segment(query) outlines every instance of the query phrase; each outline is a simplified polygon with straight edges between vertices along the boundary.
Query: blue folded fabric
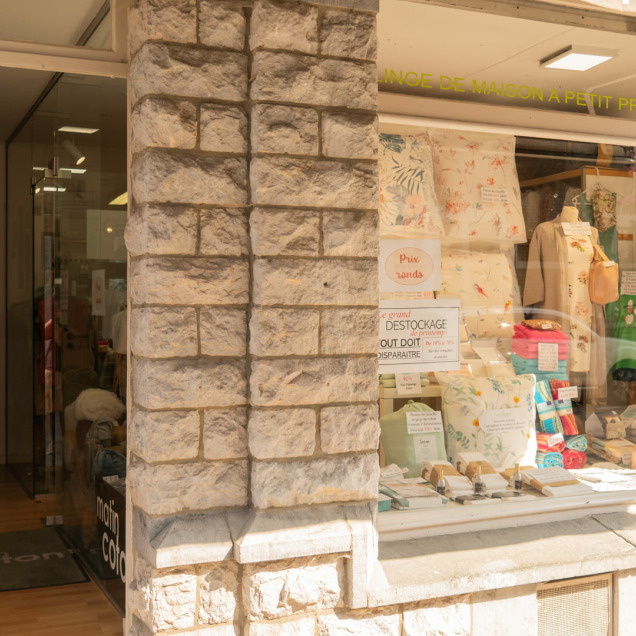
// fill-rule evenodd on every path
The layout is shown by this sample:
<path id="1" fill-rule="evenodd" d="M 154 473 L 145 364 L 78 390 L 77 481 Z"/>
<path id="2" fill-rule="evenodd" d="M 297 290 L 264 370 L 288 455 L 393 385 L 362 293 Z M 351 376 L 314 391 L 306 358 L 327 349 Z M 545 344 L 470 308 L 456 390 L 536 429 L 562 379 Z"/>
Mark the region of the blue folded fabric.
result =
<path id="1" fill-rule="evenodd" d="M 570 436 L 565 436 L 565 442 L 566 448 L 577 451 L 584 452 L 587 450 L 588 446 L 587 438 L 583 435 L 574 435 Z"/>
<path id="2" fill-rule="evenodd" d="M 517 374 L 528 373 L 545 373 L 538 369 L 538 359 L 526 359 L 511 352 L 511 361 Z M 547 373 L 566 373 L 567 369 L 567 360 L 559 360 L 557 371 Z"/>
<path id="3" fill-rule="evenodd" d="M 556 467 L 563 467 L 563 457 L 561 453 L 550 451 L 546 452 L 538 451 L 536 455 L 536 463 L 539 468 Z"/>

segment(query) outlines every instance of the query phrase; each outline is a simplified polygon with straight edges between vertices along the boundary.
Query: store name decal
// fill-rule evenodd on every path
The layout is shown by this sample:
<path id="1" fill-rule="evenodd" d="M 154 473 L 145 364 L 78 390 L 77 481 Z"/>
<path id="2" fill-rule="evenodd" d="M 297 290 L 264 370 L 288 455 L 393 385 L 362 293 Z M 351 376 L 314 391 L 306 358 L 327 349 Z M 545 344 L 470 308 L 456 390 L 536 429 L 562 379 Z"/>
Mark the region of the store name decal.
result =
<path id="1" fill-rule="evenodd" d="M 125 582 L 125 551 L 120 548 L 120 528 L 119 515 L 114 508 L 114 501 L 107 502 L 103 501 L 101 497 L 96 496 L 97 517 L 105 526 L 101 542 L 103 561 L 108 564 L 111 570 L 120 577 L 122 582 Z"/>
<path id="2" fill-rule="evenodd" d="M 623 97 L 616 98 L 612 96 L 595 93 L 550 89 L 512 83 L 498 82 L 489 82 L 485 80 L 466 80 L 465 78 L 440 75 L 438 78 L 429 73 L 420 73 L 413 71 L 396 71 L 392 69 L 384 69 L 383 77 L 378 79 L 378 83 L 395 84 L 464 93 L 469 93 L 483 95 L 493 95 L 505 98 L 517 98 L 533 101 L 584 106 L 590 106 L 600 109 L 607 109 L 616 105 L 619 111 L 636 111 L 636 99 Z"/>

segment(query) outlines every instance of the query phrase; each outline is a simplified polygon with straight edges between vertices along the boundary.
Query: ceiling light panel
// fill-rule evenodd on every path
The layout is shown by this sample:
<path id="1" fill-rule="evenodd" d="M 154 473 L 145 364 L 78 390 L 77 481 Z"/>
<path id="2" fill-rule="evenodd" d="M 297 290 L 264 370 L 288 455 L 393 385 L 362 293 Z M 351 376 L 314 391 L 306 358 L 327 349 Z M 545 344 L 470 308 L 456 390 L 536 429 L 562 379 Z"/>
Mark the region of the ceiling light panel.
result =
<path id="1" fill-rule="evenodd" d="M 70 126 L 65 126 L 58 128 L 58 131 L 63 132 L 83 134 L 93 134 L 100 130 L 97 128 L 93 128 Z"/>
<path id="2" fill-rule="evenodd" d="M 540 65 L 545 68 L 563 70 L 584 71 L 594 67 L 617 56 L 617 51 L 592 47 L 586 47 L 573 45 L 564 50 L 555 53 L 540 61 Z"/>

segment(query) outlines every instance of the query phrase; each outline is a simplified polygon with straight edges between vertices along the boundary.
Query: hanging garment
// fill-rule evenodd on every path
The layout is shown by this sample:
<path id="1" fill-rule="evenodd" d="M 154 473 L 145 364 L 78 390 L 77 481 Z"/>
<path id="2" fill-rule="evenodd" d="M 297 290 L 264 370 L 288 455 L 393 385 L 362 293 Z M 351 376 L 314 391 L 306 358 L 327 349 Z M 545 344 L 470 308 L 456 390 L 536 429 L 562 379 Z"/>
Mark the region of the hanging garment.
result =
<path id="1" fill-rule="evenodd" d="M 621 295 L 614 305 L 613 322 L 613 345 L 612 358 L 615 362 L 611 369 L 614 380 L 631 382 L 636 380 L 636 315 L 633 310 L 636 302 L 636 295 Z"/>

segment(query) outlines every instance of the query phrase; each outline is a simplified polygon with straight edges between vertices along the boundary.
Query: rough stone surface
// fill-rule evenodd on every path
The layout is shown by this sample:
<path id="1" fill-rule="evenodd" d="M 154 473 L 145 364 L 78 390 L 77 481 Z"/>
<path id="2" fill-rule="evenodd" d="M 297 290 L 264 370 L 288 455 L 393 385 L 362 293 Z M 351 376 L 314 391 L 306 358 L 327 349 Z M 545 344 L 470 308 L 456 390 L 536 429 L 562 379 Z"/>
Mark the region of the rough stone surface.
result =
<path id="1" fill-rule="evenodd" d="M 134 615 L 133 614 L 130 628 L 128 632 L 128 636 L 153 636 L 153 632 L 140 620 L 138 616 Z"/>
<path id="2" fill-rule="evenodd" d="M 171 409 L 232 406 L 244 403 L 246 394 L 246 381 L 243 361 L 220 360 L 216 359 L 151 361 L 142 359 L 134 361 L 133 386 L 135 400 L 138 405 L 150 409 Z"/>
<path id="3" fill-rule="evenodd" d="M 221 51 L 155 43 L 145 43 L 131 61 L 129 75 L 131 82 L 131 102 L 134 104 L 145 95 L 177 95 L 184 97 L 219 99 L 226 101 L 243 101 L 247 95 L 247 62 L 245 56 L 235 52 Z"/>
<path id="4" fill-rule="evenodd" d="M 257 51 L 254 56 L 252 71 L 254 80 L 251 86 L 251 99 L 259 101 L 273 100 L 306 105 L 340 107 L 374 110 L 377 106 L 377 72 L 375 64 L 327 59 L 319 59 L 311 56 L 263 51 Z"/>
<path id="5" fill-rule="evenodd" d="M 250 388 L 252 403 L 261 406 L 292 406 L 314 404 L 331 404 L 342 402 L 372 401 L 378 398 L 377 377 L 377 362 L 375 358 L 325 358 L 302 359 L 252 360 L 252 373 L 250 379 Z"/>
<path id="6" fill-rule="evenodd" d="M 402 636 L 471 636 L 471 610 L 469 597 L 454 597 L 416 605 L 418 606 L 405 608 L 403 614 L 403 629 Z M 514 627 L 519 628 L 519 623 Z"/>
<path id="7" fill-rule="evenodd" d="M 261 104 L 253 106 L 252 115 L 252 122 L 251 137 L 253 152 L 266 153 L 305 155 L 317 155 L 319 150 L 319 119 L 317 111 L 309 108 L 301 108 L 278 105 Z"/>
<path id="8" fill-rule="evenodd" d="M 290 560 L 266 564 L 245 565 L 243 573 L 243 594 L 247 615 L 250 620 L 274 619 L 300 612 L 306 612 L 333 608 L 341 604 L 343 567 L 340 559 L 332 556 L 299 560 Z"/>
<path id="9" fill-rule="evenodd" d="M 322 144 L 323 152 L 326 156 L 340 158 L 365 159 L 376 159 L 378 155 L 378 140 L 377 119 L 375 115 L 367 115 L 336 113 L 323 113 L 322 118 Z"/>
<path id="10" fill-rule="evenodd" d="M 379 314 L 377 309 L 327 309 L 322 312 L 321 319 L 321 350 L 322 354 L 377 353 L 379 339 L 378 330 Z M 356 335 L 355 339 L 351 337 L 352 332 Z"/>
<path id="11" fill-rule="evenodd" d="M 157 462 L 192 459 L 197 457 L 199 452 L 200 429 L 201 427 L 199 413 L 195 411 L 176 411 L 154 412 L 134 409 L 131 423 L 129 427 L 129 438 L 130 450 L 147 462 Z"/>
<path id="12" fill-rule="evenodd" d="M 135 256 L 143 254 L 158 255 L 195 254 L 197 242 L 197 228 L 198 216 L 195 208 L 176 206 L 137 205 L 128 218 L 125 234 L 126 246 L 131 256 Z"/>
<path id="13" fill-rule="evenodd" d="M 252 410 L 248 426 L 249 445 L 250 453 L 258 459 L 267 459 L 279 457 L 299 457 L 311 455 L 315 450 L 316 427 L 316 413 L 311 409 L 286 409 L 282 410 Z"/>
<path id="14" fill-rule="evenodd" d="M 322 15 L 320 37 L 322 54 L 343 57 L 371 60 L 375 61 L 377 54 L 376 16 L 369 14 L 335 10 L 328 10 Z"/>
<path id="15" fill-rule="evenodd" d="M 245 42 L 245 18 L 243 7 L 230 3 L 221 3 L 217 0 L 199 0 L 199 36 L 202 43 L 208 46 L 238 50 L 243 50 Z"/>
<path id="16" fill-rule="evenodd" d="M 321 410 L 321 423 L 320 427 L 322 451 L 329 454 L 356 451 L 373 450 L 377 449 L 379 438 L 378 408 L 376 404 L 366 404 L 337 407 L 326 407 Z"/>
<path id="17" fill-rule="evenodd" d="M 221 255 L 236 256 L 247 255 L 249 251 L 249 245 L 247 212 L 243 209 L 205 209 L 201 211 L 200 218 L 201 237 L 200 242 L 200 253 L 204 255 Z"/>
<path id="18" fill-rule="evenodd" d="M 201 354 L 212 356 L 245 356 L 247 349 L 247 321 L 245 309 L 228 309 L 215 307 L 200 310 L 200 326 Z"/>
<path id="19" fill-rule="evenodd" d="M 225 563 L 221 565 L 214 566 L 202 576 L 199 587 L 199 601 L 198 622 L 205 624 L 210 624 L 230 622 L 239 619 L 239 607 L 237 599 L 238 589 L 238 565 L 234 563 Z"/>
<path id="20" fill-rule="evenodd" d="M 316 634 L 320 636 L 401 636 L 400 625 L 400 616 L 396 609 L 391 613 L 369 615 L 368 611 L 347 612 L 343 611 L 317 617 L 318 624 Z"/>
<path id="21" fill-rule="evenodd" d="M 281 255 L 317 256 L 320 242 L 320 220 L 318 211 L 277 209 L 269 208 L 255 208 L 250 217 L 252 247 L 254 254 L 258 256 Z"/>
<path id="22" fill-rule="evenodd" d="M 253 505 L 258 508 L 282 507 L 377 498 L 378 461 L 376 452 L 362 455 L 315 459 L 311 461 L 295 461 L 283 463 L 267 462 L 257 462 L 252 465 L 251 487 Z"/>
<path id="23" fill-rule="evenodd" d="M 133 309 L 131 313 L 131 350 L 137 356 L 152 358 L 166 358 L 184 356 L 195 356 L 198 350 L 197 335 L 197 318 L 195 309 L 188 307 L 171 308 L 161 307 L 150 307 L 146 308 Z"/>
<path id="24" fill-rule="evenodd" d="M 132 163 L 132 191 L 136 203 L 175 203 L 221 205 L 244 205 L 246 201 L 247 172 L 245 160 L 237 157 L 205 156 L 201 157 L 170 151 L 148 150 L 135 156 Z"/>
<path id="25" fill-rule="evenodd" d="M 250 323 L 250 350 L 252 354 L 259 356 L 311 355 L 318 354 L 319 312 L 315 310 L 291 309 L 257 309 L 253 311 Z"/>
<path id="26" fill-rule="evenodd" d="M 133 153 L 141 151 L 146 147 L 174 148 L 189 149 L 195 147 L 197 132 L 197 109 L 192 103 L 174 99 L 148 98 L 138 103 L 133 109 L 131 115 L 131 126 L 132 132 L 131 149 Z"/>
<path id="27" fill-rule="evenodd" d="M 185 43 L 196 43 L 196 0 L 169 0 L 159 3 L 149 0 L 136 0 L 130 3 L 128 26 L 130 49 L 131 54 L 138 50 L 142 43 L 147 40 L 161 40 Z"/>
<path id="28" fill-rule="evenodd" d="M 379 250 L 378 217 L 377 210 L 372 212 L 346 211 L 325 211 L 323 217 L 323 238 L 325 255 L 334 256 L 364 256 L 377 257 Z"/>
<path id="29" fill-rule="evenodd" d="M 244 408 L 229 410 L 209 410 L 204 413 L 203 452 L 205 459 L 230 459 L 247 457 L 247 435 L 246 431 L 247 415 Z"/>
<path id="30" fill-rule="evenodd" d="M 247 636 L 302 636 L 313 635 L 315 632 L 315 617 L 304 617 L 299 619 L 280 621 L 265 623 L 249 623 L 247 627 Z"/>
<path id="31" fill-rule="evenodd" d="M 133 502 L 149 515 L 166 515 L 189 511 L 206 510 L 217 507 L 243 506 L 247 504 L 247 461 L 241 460 L 230 462 L 194 462 L 150 465 L 140 460 L 133 459 L 129 464 L 127 476 L 127 486 L 131 492 Z"/>
<path id="32" fill-rule="evenodd" d="M 378 301 L 378 282 L 377 261 L 347 260 L 299 260 L 291 259 L 281 260 L 257 259 L 253 267 L 255 302 L 261 304 L 304 305 L 375 305 Z"/>
<path id="33" fill-rule="evenodd" d="M 247 153 L 247 118 L 245 112 L 239 108 L 222 105 L 203 104 L 201 108 L 200 121 L 200 150 L 229 153 Z"/>
<path id="34" fill-rule="evenodd" d="M 250 176 L 253 202 L 257 205 L 280 205 L 314 207 L 327 207 L 376 209 L 378 193 L 377 168 L 375 164 L 367 163 L 349 163 L 333 160 L 315 160 L 273 156 L 252 158 Z"/>
<path id="35" fill-rule="evenodd" d="M 280 49 L 315 54 L 318 50 L 318 9 L 310 5 L 272 0 L 256 0 L 251 21 L 250 46 L 252 50 L 261 48 Z"/>
<path id="36" fill-rule="evenodd" d="M 186 629 L 195 625 L 196 587 L 196 577 L 193 571 L 185 569 L 175 569 L 160 571 L 155 570 L 141 558 L 137 557 L 135 561 L 135 578 L 130 589 L 130 604 L 140 617 L 154 632 L 171 629 Z"/>
<path id="37" fill-rule="evenodd" d="M 509 588 L 485 591 L 470 595 L 470 607 L 464 607 L 460 620 L 462 619 L 457 632 L 449 632 L 453 635 L 458 632 L 462 636 L 508 636 L 513 633 L 517 636 L 535 636 L 543 631 L 539 626 L 539 605 L 536 585 L 528 585 L 515 588 Z M 463 631 L 459 631 L 460 625 Z"/>
<path id="38" fill-rule="evenodd" d="M 129 284 L 133 300 L 138 303 L 159 304 L 242 304 L 248 300 L 248 264 L 238 259 L 224 258 L 148 258 L 132 261 L 129 271 Z"/>

